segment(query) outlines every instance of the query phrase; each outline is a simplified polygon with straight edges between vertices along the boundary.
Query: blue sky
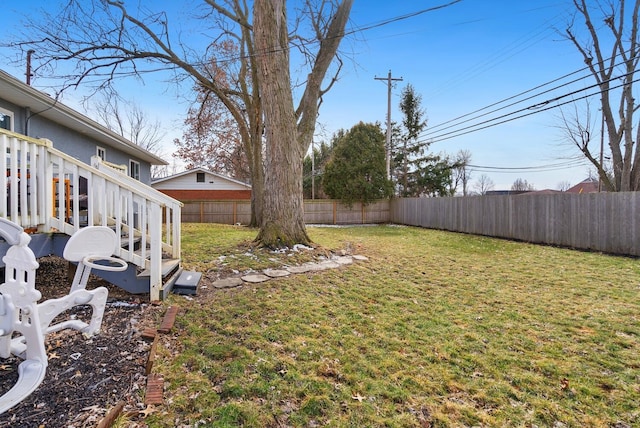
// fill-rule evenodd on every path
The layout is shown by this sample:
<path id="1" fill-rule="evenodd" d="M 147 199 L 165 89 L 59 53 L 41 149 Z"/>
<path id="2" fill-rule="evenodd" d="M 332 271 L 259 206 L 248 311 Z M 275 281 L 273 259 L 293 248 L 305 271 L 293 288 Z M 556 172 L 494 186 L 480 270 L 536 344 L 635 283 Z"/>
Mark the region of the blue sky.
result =
<path id="1" fill-rule="evenodd" d="M 424 139 L 435 139 L 430 150 L 452 155 L 463 149 L 472 152 L 471 164 L 482 167 L 472 171 L 472 184 L 482 174 L 488 175 L 495 184 L 495 189 L 508 189 L 516 178 L 525 179 L 538 189 L 555 188 L 562 182 L 577 183 L 587 177 L 589 168 L 567 160 L 577 155 L 577 150 L 562 140 L 557 109 L 455 137 L 464 126 L 450 121 L 581 69 L 584 64 L 576 49 L 556 31 L 564 29 L 573 11 L 570 0 L 539 0 L 532 2 L 505 0 L 464 0 L 451 6 L 352 34 L 342 43 L 342 50 L 348 57 L 339 81 L 324 98 L 319 117 L 320 127 L 316 141 L 327 140 L 338 129 L 348 129 L 360 121 L 385 123 L 387 104 L 387 83 L 375 79 L 391 71 L 394 78 L 404 79 L 395 84 L 392 93 L 392 120 L 401 120 L 398 108 L 401 90 L 410 83 L 422 98 L 422 106 L 427 110 L 428 126 Z M 188 106 L 160 77 L 143 82 L 133 81 L 128 83 L 131 100 L 167 125 L 165 152 L 172 153 L 172 138 L 181 136 L 182 119 Z M 355 0 L 349 25 L 351 29 L 367 27 L 394 18 L 443 4 L 450 0 L 396 1 Z M 33 14 L 42 7 L 54 7 L 57 2 L 40 0 L 25 0 L 5 6 L 0 19 L 0 34 L 5 41 L 19 28 L 21 11 L 28 10 Z M 524 108 L 593 83 L 589 78 L 503 110 L 478 121 Z M 175 7 L 176 2 L 158 0 L 147 3 L 157 11 Z M 24 78 L 24 67 L 5 64 L 1 68 L 19 78 Z M 73 93 L 62 101 L 78 109 Z M 10 50 L 0 49 L 10 58 L 15 56 Z M 184 2 L 187 6 L 198 3 L 193 0 Z M 36 75 L 33 86 L 39 87 Z"/>

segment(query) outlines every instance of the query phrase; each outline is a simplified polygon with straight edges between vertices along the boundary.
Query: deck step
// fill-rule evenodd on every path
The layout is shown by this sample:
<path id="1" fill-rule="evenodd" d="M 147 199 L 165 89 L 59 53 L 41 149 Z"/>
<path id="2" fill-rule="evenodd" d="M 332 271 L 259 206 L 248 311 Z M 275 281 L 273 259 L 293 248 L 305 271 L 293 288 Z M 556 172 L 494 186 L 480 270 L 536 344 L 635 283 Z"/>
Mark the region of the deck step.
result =
<path id="1" fill-rule="evenodd" d="M 180 265 L 180 259 L 162 259 L 162 277 L 164 278 L 167 276 Z M 150 276 L 151 274 L 150 269 L 146 269 L 138 274 L 139 277 Z"/>
<path id="2" fill-rule="evenodd" d="M 172 291 L 174 285 L 177 280 L 182 273 L 182 269 L 183 268 L 179 267 L 175 270 L 174 270 L 170 276 L 163 276 L 163 285 L 160 291 L 160 300 L 166 299 Z"/>

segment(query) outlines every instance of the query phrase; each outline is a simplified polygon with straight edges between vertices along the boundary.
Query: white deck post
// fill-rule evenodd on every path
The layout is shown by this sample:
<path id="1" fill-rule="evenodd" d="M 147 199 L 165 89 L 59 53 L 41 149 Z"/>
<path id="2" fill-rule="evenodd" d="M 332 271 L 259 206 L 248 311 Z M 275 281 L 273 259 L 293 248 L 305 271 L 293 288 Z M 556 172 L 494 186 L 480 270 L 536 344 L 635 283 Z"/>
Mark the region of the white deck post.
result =
<path id="1" fill-rule="evenodd" d="M 150 299 L 151 301 L 160 299 L 160 291 L 162 288 L 162 247 L 161 243 L 162 227 L 161 206 L 156 203 L 151 203 L 149 211 L 150 249 Z"/>

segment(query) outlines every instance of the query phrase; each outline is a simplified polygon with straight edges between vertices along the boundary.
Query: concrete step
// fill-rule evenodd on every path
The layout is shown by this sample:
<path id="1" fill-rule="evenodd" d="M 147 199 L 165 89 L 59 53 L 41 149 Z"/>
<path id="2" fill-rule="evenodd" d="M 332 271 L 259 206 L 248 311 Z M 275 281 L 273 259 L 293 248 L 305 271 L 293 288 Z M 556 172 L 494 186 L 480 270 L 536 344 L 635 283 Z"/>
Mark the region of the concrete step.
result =
<path id="1" fill-rule="evenodd" d="M 195 295 L 197 292 L 197 288 L 202 276 L 201 272 L 189 271 L 182 271 L 182 272 L 177 279 L 173 285 L 173 292 L 177 294 L 186 295 Z"/>

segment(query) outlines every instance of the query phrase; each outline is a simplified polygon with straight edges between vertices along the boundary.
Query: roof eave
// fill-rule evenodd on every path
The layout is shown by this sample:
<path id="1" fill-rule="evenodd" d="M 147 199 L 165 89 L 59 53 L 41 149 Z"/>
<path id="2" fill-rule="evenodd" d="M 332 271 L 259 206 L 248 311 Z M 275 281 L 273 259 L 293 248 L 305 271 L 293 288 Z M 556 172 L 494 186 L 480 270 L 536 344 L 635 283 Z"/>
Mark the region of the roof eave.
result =
<path id="1" fill-rule="evenodd" d="M 54 122 L 75 130 L 92 138 L 99 142 L 116 147 L 122 151 L 144 161 L 148 162 L 152 165 L 170 165 L 167 161 L 144 149 L 100 124 L 42 92 L 21 82 L 0 69 L 0 89 L 4 89 L 2 93 L 2 97 L 17 105 L 30 108 L 33 115 L 39 115 Z"/>

